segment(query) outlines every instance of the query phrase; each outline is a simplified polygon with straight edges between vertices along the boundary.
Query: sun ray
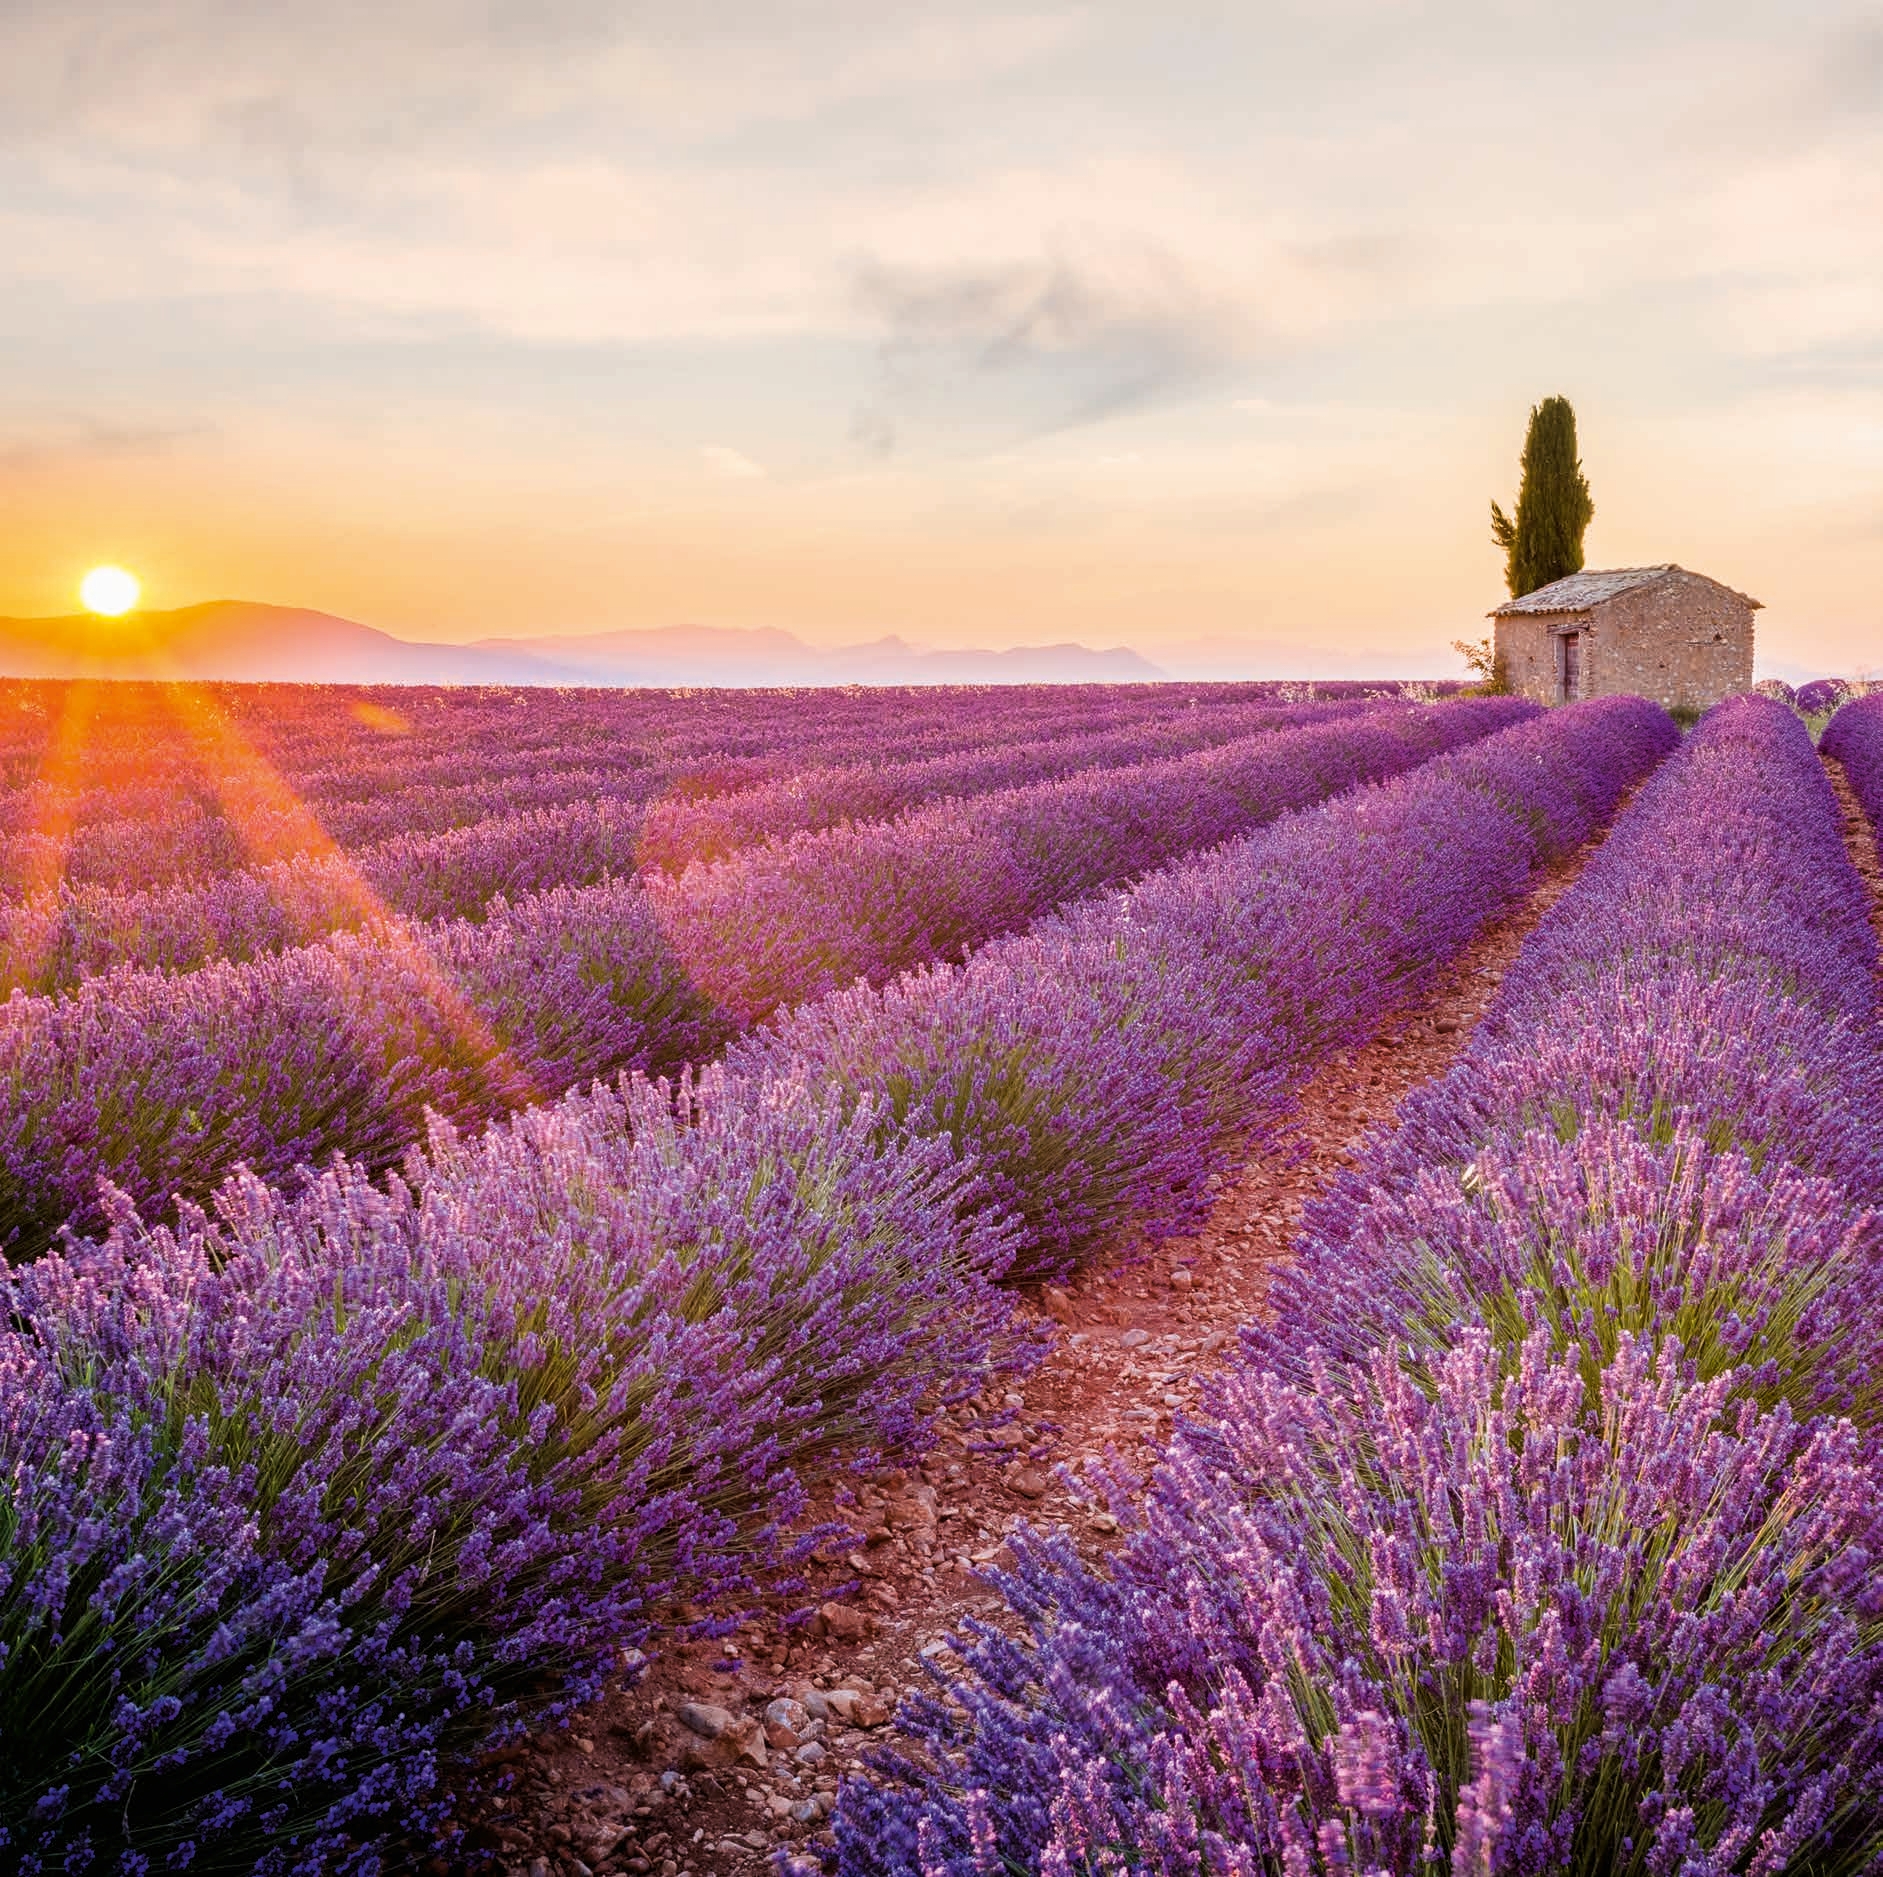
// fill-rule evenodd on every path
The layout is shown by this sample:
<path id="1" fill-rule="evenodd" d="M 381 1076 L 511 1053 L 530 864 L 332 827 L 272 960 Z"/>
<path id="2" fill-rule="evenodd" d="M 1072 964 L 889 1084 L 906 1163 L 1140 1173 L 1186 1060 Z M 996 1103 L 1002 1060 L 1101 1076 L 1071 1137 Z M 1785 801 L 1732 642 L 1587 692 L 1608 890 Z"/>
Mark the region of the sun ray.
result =
<path id="1" fill-rule="evenodd" d="M 76 679 L 66 685 L 40 750 L 37 772 L 15 819 L 14 863 L 0 890 L 21 901 L 55 897 L 70 878 L 86 787 L 136 777 L 136 760 L 125 761 L 145 730 L 158 723 L 187 759 L 176 778 L 179 788 L 186 779 L 218 813 L 252 866 L 306 854 L 329 864 L 354 923 L 370 931 L 403 967 L 396 976 L 425 1007 L 424 1030 L 444 1038 L 442 1046 L 474 1063 L 496 1101 L 516 1106 L 557 1091 L 541 1089 L 426 943 L 421 927 L 385 902 L 301 796 L 254 744 L 210 688 L 179 676 L 145 683 Z M 56 941 L 57 920 L 37 926 L 45 940 L 9 939 L 0 966 L 8 983 L 32 983 L 46 962 L 43 956 L 14 955 L 27 946 L 40 953 Z M 148 629 L 134 617 L 118 641 L 118 650 L 158 653 Z M 363 1011 L 385 989 L 356 982 Z M 331 929 L 324 925 L 303 935 L 312 943 Z"/>
<path id="2" fill-rule="evenodd" d="M 73 848 L 83 837 L 83 807 L 88 786 L 118 778 L 116 739 L 141 715 L 152 715 L 148 697 L 135 685 L 113 685 L 89 678 L 73 678 L 58 688 L 58 704 L 41 746 L 37 773 L 25 789 L 9 840 L 13 860 L 0 887 L 13 900 L 30 904 L 58 896 L 72 874 Z M 38 979 L 48 945 L 24 940 L 15 925 L 0 967 L 9 985 L 29 985 Z"/>
<path id="3" fill-rule="evenodd" d="M 556 1091 L 542 1090 L 465 995 L 462 987 L 425 944 L 419 927 L 385 901 L 309 807 L 204 687 L 184 682 L 166 684 L 161 694 L 219 797 L 224 816 L 258 863 L 301 852 L 330 862 L 341 879 L 349 908 L 358 924 L 369 929 L 399 958 L 456 1046 L 480 1064 L 506 1099 L 519 1104 Z"/>
<path id="4" fill-rule="evenodd" d="M 55 895 L 67 875 L 76 816 L 98 705 L 98 686 L 90 680 L 76 679 L 65 685 L 54 723 L 49 725 L 34 779 L 25 792 L 22 807 L 8 842 L 12 857 L 3 888 L 11 899 L 30 901 Z M 10 935 L 3 967 L 8 983 L 30 982 L 43 962 L 42 947 L 28 947 L 23 940 Z"/>

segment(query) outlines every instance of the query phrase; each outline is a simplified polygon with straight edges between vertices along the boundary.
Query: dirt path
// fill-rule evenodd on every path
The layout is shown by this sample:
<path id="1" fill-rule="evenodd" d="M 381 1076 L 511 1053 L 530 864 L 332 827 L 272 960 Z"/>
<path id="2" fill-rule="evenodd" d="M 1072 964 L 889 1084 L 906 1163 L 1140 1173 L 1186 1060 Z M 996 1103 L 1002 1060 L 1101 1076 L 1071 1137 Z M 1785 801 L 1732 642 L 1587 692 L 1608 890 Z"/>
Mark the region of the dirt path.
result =
<path id="1" fill-rule="evenodd" d="M 1206 1228 L 1044 1295 L 1045 1308 L 1064 1325 L 1047 1360 L 1022 1385 L 1000 1387 L 948 1420 L 942 1446 L 915 1471 L 879 1473 L 850 1514 L 866 1539 L 820 1571 L 827 1588 L 860 1580 L 860 1596 L 824 1604 L 817 1620 L 790 1633 L 755 1623 L 737 1638 L 674 1648 L 633 1691 L 608 1698 L 567 1732 L 543 1736 L 511 1757 L 512 1792 L 474 1809 L 473 1847 L 518 1877 L 754 1873 L 775 1846 L 816 1837 L 840 1779 L 882 1733 L 899 1697 L 961 1617 L 1003 1607 L 977 1579 L 1018 1523 L 1068 1530 L 1087 1552 L 1102 1552 L 1115 1528 L 1054 1477 L 1062 1464 L 1075 1476 L 1113 1454 L 1132 1471 L 1145 1470 L 1240 1324 L 1261 1310 L 1271 1266 L 1290 1246 L 1302 1205 L 1412 1088 L 1444 1070 L 1463 1045 L 1523 940 L 1580 871 L 1595 843 L 1546 872 L 1527 900 L 1468 947 L 1427 998 L 1373 1042 L 1328 1061 L 1303 1089 L 1292 1142 L 1252 1158 L 1224 1181 Z"/>
<path id="2" fill-rule="evenodd" d="M 1871 921 L 1878 934 L 1879 946 L 1883 949 L 1883 860 L 1874 831 L 1848 781 L 1842 764 L 1833 758 L 1820 757 L 1840 805 L 1845 843 L 1855 867 L 1869 889 Z M 1883 977 L 1883 950 L 1880 950 L 1878 970 Z"/>

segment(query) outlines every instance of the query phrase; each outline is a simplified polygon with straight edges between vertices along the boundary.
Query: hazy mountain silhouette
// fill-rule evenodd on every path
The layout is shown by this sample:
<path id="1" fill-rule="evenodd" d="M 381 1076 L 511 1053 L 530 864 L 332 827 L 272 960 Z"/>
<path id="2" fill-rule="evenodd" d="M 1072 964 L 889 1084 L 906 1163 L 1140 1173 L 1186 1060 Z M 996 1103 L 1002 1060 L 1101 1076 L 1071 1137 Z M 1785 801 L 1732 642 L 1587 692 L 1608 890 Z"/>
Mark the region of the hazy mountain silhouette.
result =
<path id="1" fill-rule="evenodd" d="M 321 612 L 240 601 L 219 601 L 175 610 L 142 612 L 114 622 L 82 615 L 54 618 L 0 618 L 0 674 L 35 677 L 87 676 L 323 682 L 567 682 L 543 661 L 502 660 L 461 647 L 413 644 L 350 620 Z"/>
<path id="2" fill-rule="evenodd" d="M 681 684 L 802 685 L 1156 680 L 1164 674 L 1137 652 L 1122 648 L 1100 651 L 1074 644 L 1008 650 L 932 651 L 914 647 L 894 636 L 860 646 L 816 649 L 783 630 L 676 626 L 666 628 L 476 641 L 470 649 L 502 656 L 547 659 L 594 682 L 664 686 Z"/>
<path id="3" fill-rule="evenodd" d="M 474 641 L 469 649 L 490 657 L 544 659 L 572 676 L 564 681 L 607 684 L 663 686 L 704 683 L 751 686 L 807 684 L 833 681 L 810 675 L 818 654 L 790 633 L 775 628 L 735 629 L 682 625 L 662 628 L 613 630 L 590 634 L 554 634 L 531 638 L 494 638 Z"/>
<path id="4" fill-rule="evenodd" d="M 1153 680 L 1164 674 L 1127 648 L 1100 652 L 1072 643 L 1006 651 L 924 651 L 894 637 L 836 651 L 813 648 L 786 631 L 685 626 L 524 639 L 489 639 L 466 645 L 412 642 L 332 614 L 244 601 L 218 601 L 175 610 L 140 612 L 117 622 L 81 615 L 53 618 L 0 618 L 0 675 L 32 677 L 96 676 L 241 681 L 729 686 Z"/>

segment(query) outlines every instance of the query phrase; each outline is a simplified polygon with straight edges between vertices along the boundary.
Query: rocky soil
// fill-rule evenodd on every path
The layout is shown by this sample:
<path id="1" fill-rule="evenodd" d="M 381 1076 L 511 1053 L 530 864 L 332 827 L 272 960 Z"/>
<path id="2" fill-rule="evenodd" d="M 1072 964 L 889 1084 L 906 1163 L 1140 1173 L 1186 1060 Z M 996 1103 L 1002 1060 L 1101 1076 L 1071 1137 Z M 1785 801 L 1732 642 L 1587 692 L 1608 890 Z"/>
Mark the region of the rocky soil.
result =
<path id="1" fill-rule="evenodd" d="M 1854 864 L 1870 891 L 1872 922 L 1883 942 L 1883 862 L 1872 828 L 1846 778 L 1843 766 L 1833 759 L 1824 758 L 1824 767 L 1839 802 L 1846 845 Z M 1879 955 L 1879 971 L 1883 974 L 1883 955 Z"/>
<path id="2" fill-rule="evenodd" d="M 901 1691 L 925 1676 L 924 1659 L 946 1663 L 950 1628 L 966 1615 L 995 1616 L 1003 1607 L 978 1574 L 1003 1560 L 1006 1539 L 1020 1523 L 1067 1530 L 1091 1554 L 1112 1544 L 1116 1525 L 1084 1482 L 1113 1460 L 1141 1474 L 1263 1299 L 1270 1271 L 1291 1244 L 1301 1206 L 1413 1087 L 1442 1071 L 1466 1040 L 1523 939 L 1579 872 L 1589 849 L 1551 870 L 1523 904 L 1466 950 L 1425 1001 L 1372 1042 L 1326 1063 L 1303 1090 L 1289 1138 L 1254 1155 L 1221 1184 L 1212 1214 L 1199 1234 L 1132 1251 L 1034 1300 L 1059 1325 L 1049 1356 L 1024 1383 L 999 1385 L 944 1420 L 942 1444 L 916 1469 L 878 1472 L 846 1513 L 857 1534 L 813 1567 L 815 1618 L 788 1630 L 769 1612 L 730 1639 L 669 1647 L 646 1675 L 560 1731 L 512 1749 L 464 1799 L 473 1867 L 531 1877 L 697 1876 L 755 1872 L 775 1847 L 818 1841 L 840 1782 L 886 1734 Z"/>

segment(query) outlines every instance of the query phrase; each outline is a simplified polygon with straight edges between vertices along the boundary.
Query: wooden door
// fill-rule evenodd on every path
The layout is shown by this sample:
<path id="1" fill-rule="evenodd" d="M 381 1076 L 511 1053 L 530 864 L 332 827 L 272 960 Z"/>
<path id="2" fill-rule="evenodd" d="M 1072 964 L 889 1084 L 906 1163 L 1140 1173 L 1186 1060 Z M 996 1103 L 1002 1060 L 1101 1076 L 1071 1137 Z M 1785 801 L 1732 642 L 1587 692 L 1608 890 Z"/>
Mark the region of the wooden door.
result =
<path id="1" fill-rule="evenodd" d="M 1562 635 L 1562 701 L 1575 701 L 1580 695 L 1580 633 L 1571 632 Z"/>

